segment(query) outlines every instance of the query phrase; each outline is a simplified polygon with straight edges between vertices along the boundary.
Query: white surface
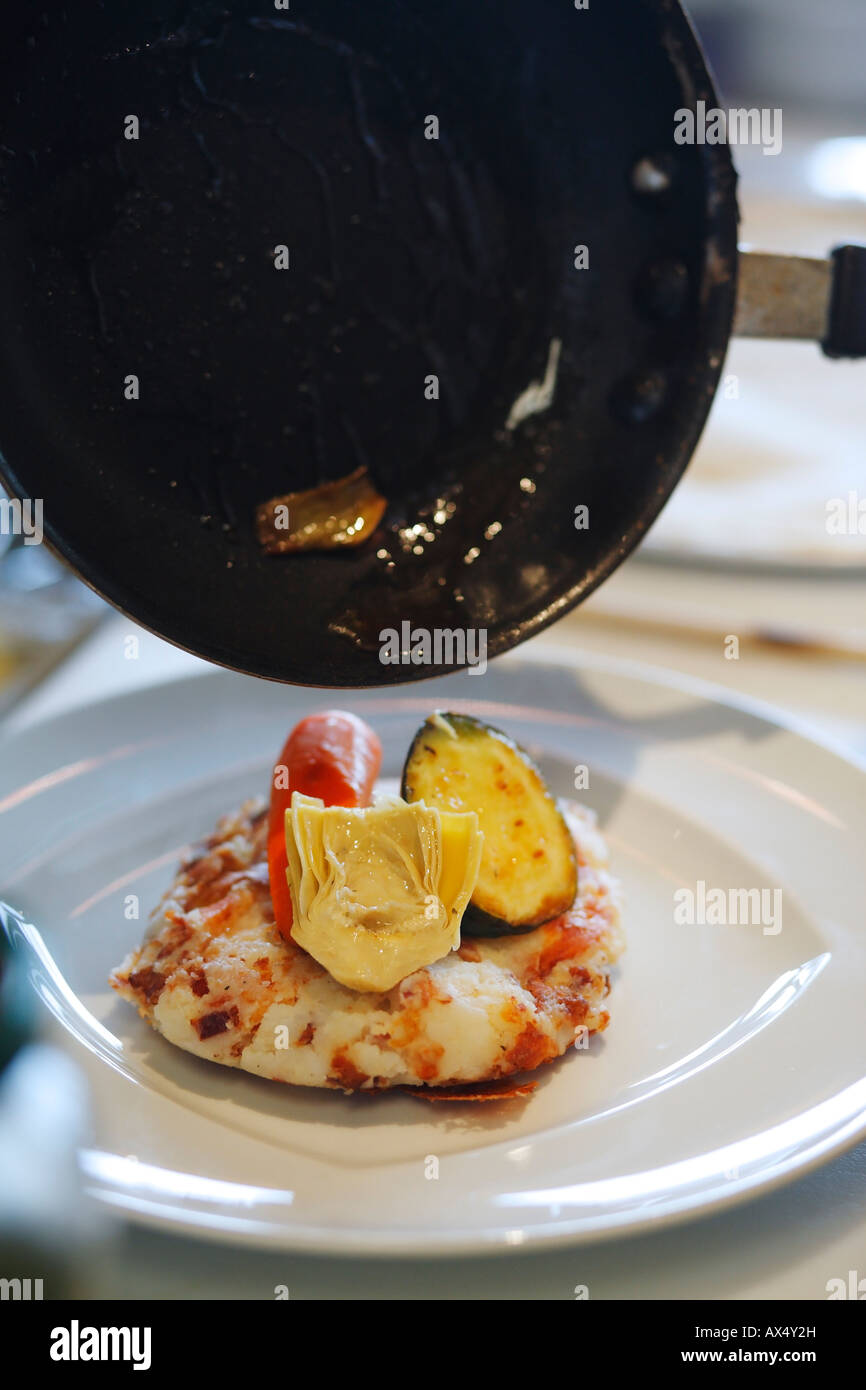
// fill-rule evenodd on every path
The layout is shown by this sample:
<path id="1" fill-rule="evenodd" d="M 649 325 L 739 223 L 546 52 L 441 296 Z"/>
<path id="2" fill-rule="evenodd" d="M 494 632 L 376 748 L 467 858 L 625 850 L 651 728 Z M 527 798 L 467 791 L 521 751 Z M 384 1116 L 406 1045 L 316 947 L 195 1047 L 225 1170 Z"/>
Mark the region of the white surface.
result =
<path id="1" fill-rule="evenodd" d="M 737 339 L 731 343 L 707 426 L 686 474 L 650 534 L 646 548 L 662 553 L 713 556 L 725 561 L 828 567 L 866 567 L 866 514 L 860 527 L 837 534 L 828 529 L 828 504 L 847 501 L 850 492 L 866 508 L 862 443 L 866 434 L 866 361 L 830 361 L 815 343 Z M 820 146 L 818 131 L 799 129 L 784 111 L 784 146 L 779 157 L 766 157 L 759 146 L 738 146 L 734 157 L 740 177 L 741 244 L 766 251 L 824 257 L 838 244 L 866 242 L 866 200 L 819 197 L 808 181 L 809 161 Z"/>
<path id="2" fill-rule="evenodd" d="M 620 656 L 686 673 L 725 687 L 736 697 L 746 696 L 779 706 L 812 729 L 866 758 L 866 578 L 786 577 L 715 572 L 631 561 L 623 566 L 579 609 L 562 620 L 551 632 L 552 638 L 570 640 L 582 650 Z M 840 650 L 821 653 L 784 642 L 797 634 L 822 636 L 829 648 L 838 643 Z M 846 644 L 863 647 L 860 659 L 843 655 Z"/>
<path id="3" fill-rule="evenodd" d="M 287 1285 L 292 1298 L 573 1298 L 575 1284 L 587 1284 L 590 1297 L 824 1298 L 827 1280 L 866 1266 L 866 1144 L 779 1193 L 752 1201 L 747 1207 L 664 1233 L 570 1251 L 442 1261 L 325 1259 L 310 1256 L 270 1255 L 200 1245 L 193 1241 L 128 1230 L 103 1266 L 92 1277 L 93 1293 L 132 1297 L 273 1297 L 276 1285 Z M 816 678 L 814 657 L 772 652 L 750 662 L 726 663 L 714 645 L 701 642 L 665 642 L 587 623 L 575 615 L 555 628 L 557 640 L 579 632 L 583 646 L 624 655 L 636 655 L 729 683 L 735 691 L 773 698 L 813 720 L 822 734 L 841 741 L 851 730 L 855 746 L 866 749 L 866 728 L 856 720 L 855 689 L 862 691 L 863 668 L 842 665 L 852 684 L 840 695 L 835 664 L 820 664 L 820 679 Z M 41 711 L 47 714 L 107 691 L 153 683 L 171 670 L 184 675 L 198 663 L 144 635 L 137 663 L 124 661 L 123 638 L 132 629 L 116 618 L 15 718 L 20 727 Z M 802 679 L 811 674 L 813 689 L 801 700 Z M 818 692 L 823 683 L 826 711 L 820 719 Z"/>
<path id="4" fill-rule="evenodd" d="M 731 343 L 718 393 L 703 436 L 682 484 L 677 488 L 646 542 L 649 550 L 678 555 L 714 556 L 726 561 L 745 559 L 758 563 L 846 568 L 866 566 L 866 493 L 864 489 L 863 441 L 866 436 L 866 367 L 863 362 L 838 362 L 825 358 L 815 343 L 742 340 Z"/>

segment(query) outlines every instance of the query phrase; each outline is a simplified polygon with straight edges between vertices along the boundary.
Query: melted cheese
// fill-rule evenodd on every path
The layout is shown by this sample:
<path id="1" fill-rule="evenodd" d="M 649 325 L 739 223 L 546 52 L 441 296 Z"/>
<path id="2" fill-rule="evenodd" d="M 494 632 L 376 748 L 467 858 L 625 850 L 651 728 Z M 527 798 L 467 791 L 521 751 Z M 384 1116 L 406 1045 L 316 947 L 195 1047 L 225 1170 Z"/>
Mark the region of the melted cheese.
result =
<path id="1" fill-rule="evenodd" d="M 343 985 L 361 991 L 386 991 L 413 972 L 443 957 L 460 945 L 460 923 L 478 877 L 483 839 L 475 813 L 446 813 L 420 802 L 410 804 L 392 797 L 367 808 L 325 807 L 323 801 L 294 793 L 286 815 L 287 877 L 293 904 L 292 938 Z"/>

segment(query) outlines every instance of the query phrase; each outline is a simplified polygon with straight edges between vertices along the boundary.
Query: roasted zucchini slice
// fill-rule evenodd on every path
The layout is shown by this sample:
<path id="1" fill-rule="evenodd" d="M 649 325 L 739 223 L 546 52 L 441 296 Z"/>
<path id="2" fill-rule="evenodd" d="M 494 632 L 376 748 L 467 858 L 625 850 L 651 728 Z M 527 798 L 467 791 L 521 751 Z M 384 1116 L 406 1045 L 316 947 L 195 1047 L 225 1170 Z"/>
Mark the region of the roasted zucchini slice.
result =
<path id="1" fill-rule="evenodd" d="M 526 752 L 506 734 L 471 716 L 440 711 L 430 716 L 414 738 L 403 771 L 402 794 L 407 802 L 423 801 L 444 811 L 476 811 L 484 838 L 480 871 L 463 926 L 464 936 L 495 936 L 528 931 L 568 910 L 577 892 L 577 868 L 573 838 L 560 810 L 543 777 Z"/>

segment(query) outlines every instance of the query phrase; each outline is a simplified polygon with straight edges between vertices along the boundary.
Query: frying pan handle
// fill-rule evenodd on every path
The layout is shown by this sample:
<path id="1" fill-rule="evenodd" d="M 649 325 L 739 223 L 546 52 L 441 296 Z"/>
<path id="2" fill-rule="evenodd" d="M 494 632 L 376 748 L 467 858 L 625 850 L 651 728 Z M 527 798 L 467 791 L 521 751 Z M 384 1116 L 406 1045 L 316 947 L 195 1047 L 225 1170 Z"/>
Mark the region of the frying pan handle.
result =
<path id="1" fill-rule="evenodd" d="M 828 259 L 769 254 L 761 252 L 741 251 L 737 307 L 733 331 L 738 336 L 805 339 L 817 340 L 828 358 L 854 358 L 866 356 L 866 246 L 846 245 L 835 248 Z"/>

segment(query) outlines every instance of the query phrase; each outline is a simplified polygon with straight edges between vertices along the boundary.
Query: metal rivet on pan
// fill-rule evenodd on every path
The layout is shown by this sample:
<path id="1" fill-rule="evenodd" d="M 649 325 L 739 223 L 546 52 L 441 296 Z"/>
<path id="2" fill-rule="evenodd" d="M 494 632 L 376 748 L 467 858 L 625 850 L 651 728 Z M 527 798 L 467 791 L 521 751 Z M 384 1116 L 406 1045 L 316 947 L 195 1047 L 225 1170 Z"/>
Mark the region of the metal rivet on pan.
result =
<path id="1" fill-rule="evenodd" d="M 624 422 L 630 424 L 643 424 L 652 418 L 662 406 L 667 395 L 668 385 L 667 377 L 660 371 L 645 371 L 635 373 L 623 379 L 614 389 L 611 400 L 611 404 L 614 414 Z"/>
<path id="2" fill-rule="evenodd" d="M 665 192 L 671 187 L 674 173 L 674 161 L 668 153 L 659 153 L 649 156 L 645 156 L 638 160 L 631 171 L 631 182 L 634 189 L 638 194 L 654 196 Z"/>
<path id="3" fill-rule="evenodd" d="M 688 271 L 684 261 L 674 257 L 657 259 L 646 265 L 640 273 L 635 288 L 635 299 L 640 310 L 650 318 L 658 320 L 670 320 L 680 314 L 685 304 L 688 292 Z"/>

